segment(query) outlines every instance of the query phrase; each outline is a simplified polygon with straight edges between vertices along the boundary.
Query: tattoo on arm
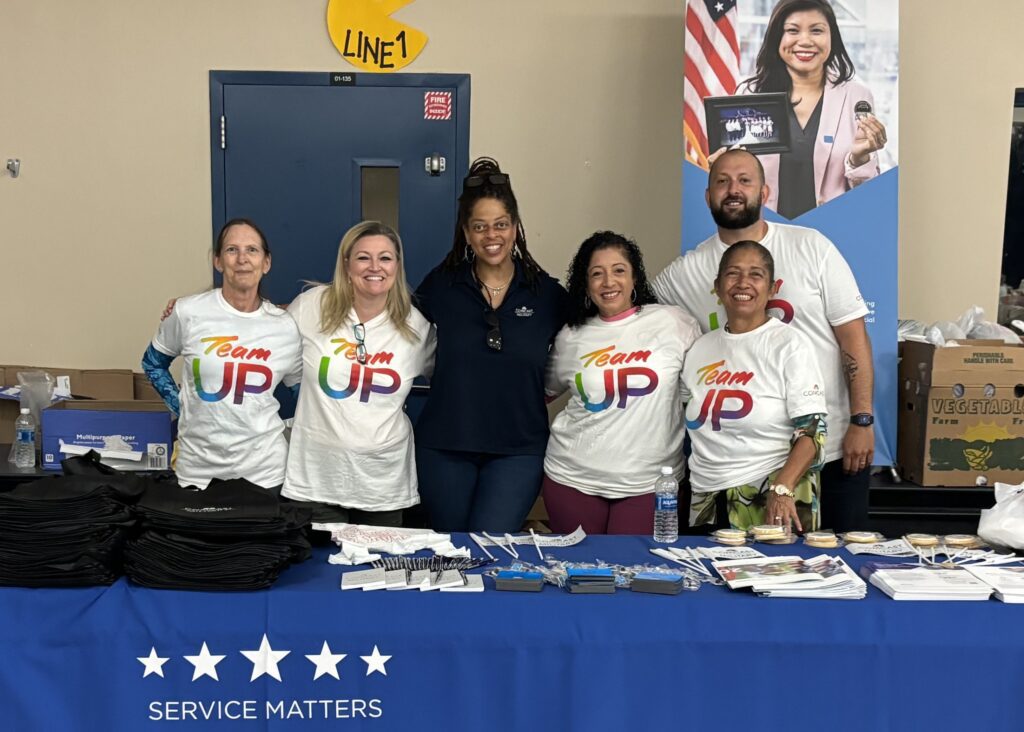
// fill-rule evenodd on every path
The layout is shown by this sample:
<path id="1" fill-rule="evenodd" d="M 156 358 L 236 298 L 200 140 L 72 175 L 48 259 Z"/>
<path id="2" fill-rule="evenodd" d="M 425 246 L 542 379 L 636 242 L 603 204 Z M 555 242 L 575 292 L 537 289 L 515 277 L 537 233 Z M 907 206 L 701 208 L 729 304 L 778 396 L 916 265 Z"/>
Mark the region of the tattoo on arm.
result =
<path id="1" fill-rule="evenodd" d="M 844 350 L 845 351 L 841 351 L 842 365 L 844 376 L 848 384 L 853 382 L 858 372 L 858 364 L 856 360 L 851 354 Z"/>

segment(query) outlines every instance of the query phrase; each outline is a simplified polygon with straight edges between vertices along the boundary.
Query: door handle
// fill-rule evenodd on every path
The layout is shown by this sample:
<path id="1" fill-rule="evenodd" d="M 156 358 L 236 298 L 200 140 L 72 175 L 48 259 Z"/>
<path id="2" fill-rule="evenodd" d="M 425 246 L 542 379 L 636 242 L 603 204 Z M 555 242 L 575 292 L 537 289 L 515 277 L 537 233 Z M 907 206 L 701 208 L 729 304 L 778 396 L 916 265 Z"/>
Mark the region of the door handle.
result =
<path id="1" fill-rule="evenodd" d="M 429 176 L 434 177 L 440 176 L 446 169 L 446 158 L 437 153 L 432 153 L 431 155 L 425 158 L 424 165 L 425 171 Z"/>

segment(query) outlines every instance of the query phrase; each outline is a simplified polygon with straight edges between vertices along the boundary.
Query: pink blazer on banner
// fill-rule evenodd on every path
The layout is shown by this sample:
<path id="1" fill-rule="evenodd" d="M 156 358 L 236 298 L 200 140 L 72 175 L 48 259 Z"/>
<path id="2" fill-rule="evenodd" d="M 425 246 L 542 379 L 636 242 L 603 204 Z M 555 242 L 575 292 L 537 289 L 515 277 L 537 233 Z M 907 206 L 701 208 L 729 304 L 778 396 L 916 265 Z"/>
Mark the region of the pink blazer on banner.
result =
<path id="1" fill-rule="evenodd" d="M 855 106 L 860 101 L 867 101 L 874 111 L 873 96 L 868 88 L 856 79 L 835 85 L 827 83 L 825 87 L 818 133 L 814 148 L 814 182 L 818 207 L 879 174 L 878 153 L 872 153 L 866 163 L 857 167 L 851 167 L 848 162 L 849 152 L 854 142 L 856 133 Z M 773 210 L 777 210 L 779 179 L 779 154 L 764 154 L 758 156 L 764 168 L 766 182 L 770 189 L 769 198 L 763 203 Z M 737 95 L 753 93 L 745 82 L 737 90 Z"/>

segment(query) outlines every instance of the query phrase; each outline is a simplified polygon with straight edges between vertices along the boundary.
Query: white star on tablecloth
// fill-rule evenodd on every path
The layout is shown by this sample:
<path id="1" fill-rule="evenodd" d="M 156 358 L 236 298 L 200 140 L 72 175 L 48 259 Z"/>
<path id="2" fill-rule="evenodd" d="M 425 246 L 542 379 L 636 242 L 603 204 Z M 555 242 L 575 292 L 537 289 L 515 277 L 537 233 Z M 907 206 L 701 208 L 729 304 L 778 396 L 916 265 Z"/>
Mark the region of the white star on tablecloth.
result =
<path id="1" fill-rule="evenodd" d="M 320 654 L 307 654 L 305 657 L 316 666 L 314 680 L 315 680 L 326 674 L 331 676 L 336 679 L 340 680 L 340 678 L 337 666 L 347 654 L 333 654 L 327 642 L 324 641 Z"/>
<path id="2" fill-rule="evenodd" d="M 723 4 L 719 2 L 720 3 L 716 3 L 715 8 L 717 12 L 721 12 L 724 8 Z"/>
<path id="3" fill-rule="evenodd" d="M 366 675 L 368 676 L 372 673 L 378 671 L 383 675 L 387 675 L 385 663 L 393 657 L 391 655 L 381 655 L 376 644 L 370 656 L 362 656 L 360 657 L 367 665 Z"/>
<path id="4" fill-rule="evenodd" d="M 277 664 L 291 652 L 289 651 L 273 651 L 266 635 L 264 633 L 259 649 L 239 652 L 254 664 L 250 681 L 254 681 L 262 675 L 268 675 L 280 682 L 282 680 Z"/>
<path id="5" fill-rule="evenodd" d="M 155 651 L 155 647 L 151 647 L 150 655 L 146 657 L 137 657 L 137 660 L 144 665 L 145 669 L 143 679 L 151 674 L 156 674 L 164 679 L 164 675 L 162 667 L 170 658 L 159 657 Z"/>
<path id="6" fill-rule="evenodd" d="M 205 641 L 198 656 L 185 656 L 184 658 L 194 666 L 192 681 L 196 680 L 202 676 L 208 676 L 219 682 L 219 680 L 216 669 L 216 665 L 226 657 L 223 655 L 211 655 Z"/>

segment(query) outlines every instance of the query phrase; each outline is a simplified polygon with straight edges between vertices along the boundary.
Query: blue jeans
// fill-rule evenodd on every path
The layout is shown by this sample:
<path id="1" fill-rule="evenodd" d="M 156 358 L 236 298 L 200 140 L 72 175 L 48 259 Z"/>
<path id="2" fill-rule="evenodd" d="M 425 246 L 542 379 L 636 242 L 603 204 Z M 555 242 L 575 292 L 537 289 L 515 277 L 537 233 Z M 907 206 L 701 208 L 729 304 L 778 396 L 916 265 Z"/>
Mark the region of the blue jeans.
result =
<path id="1" fill-rule="evenodd" d="M 416 446 L 416 457 L 420 496 L 434 530 L 448 532 L 482 531 L 503 533 L 519 531 L 538 495 L 543 475 L 543 455 L 502 455 L 430 449 Z"/>

